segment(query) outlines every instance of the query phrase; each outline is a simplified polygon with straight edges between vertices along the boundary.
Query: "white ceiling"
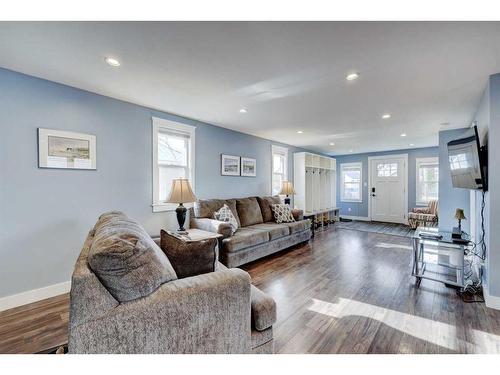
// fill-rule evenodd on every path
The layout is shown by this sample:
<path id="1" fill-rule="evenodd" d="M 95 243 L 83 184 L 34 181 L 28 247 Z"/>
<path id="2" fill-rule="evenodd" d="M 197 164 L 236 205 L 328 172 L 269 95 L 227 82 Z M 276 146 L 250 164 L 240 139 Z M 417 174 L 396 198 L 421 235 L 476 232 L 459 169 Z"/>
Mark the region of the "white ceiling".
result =
<path id="1" fill-rule="evenodd" d="M 0 66 L 17 71 L 258 136 L 330 154 L 396 149 L 437 145 L 439 128 L 466 127 L 471 121 L 489 75 L 500 71 L 500 23 L 452 22 L 398 22 L 146 22 L 32 23 L 0 22 Z M 104 63 L 104 56 L 114 56 L 122 62 L 121 67 L 113 68 Z M 359 79 L 349 82 L 344 77 L 352 71 L 359 72 Z M 382 121 L 381 114 L 392 113 L 392 119 Z M 249 113 L 239 114 L 239 108 L 246 108 Z"/>

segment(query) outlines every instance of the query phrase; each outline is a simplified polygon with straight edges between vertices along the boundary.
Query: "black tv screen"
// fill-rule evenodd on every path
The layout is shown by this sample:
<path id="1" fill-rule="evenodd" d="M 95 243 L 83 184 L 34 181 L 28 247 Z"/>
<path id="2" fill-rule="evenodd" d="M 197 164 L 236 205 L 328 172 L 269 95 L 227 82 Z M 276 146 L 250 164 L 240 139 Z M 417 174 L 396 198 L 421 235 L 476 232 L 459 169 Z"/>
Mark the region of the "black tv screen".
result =
<path id="1" fill-rule="evenodd" d="M 481 190 L 486 188 L 484 165 L 478 137 L 477 127 L 475 126 L 458 139 L 448 142 L 448 155 L 452 181 L 453 186 L 457 188 L 473 189 L 477 189 Z"/>

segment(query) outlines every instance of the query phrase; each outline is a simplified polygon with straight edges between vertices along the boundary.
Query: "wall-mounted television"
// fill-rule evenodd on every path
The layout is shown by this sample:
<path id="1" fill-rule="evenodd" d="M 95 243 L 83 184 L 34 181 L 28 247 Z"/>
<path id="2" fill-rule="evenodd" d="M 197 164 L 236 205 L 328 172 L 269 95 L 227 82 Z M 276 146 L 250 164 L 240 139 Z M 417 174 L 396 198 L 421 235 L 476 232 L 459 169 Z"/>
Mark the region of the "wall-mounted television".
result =
<path id="1" fill-rule="evenodd" d="M 451 141 L 447 143 L 448 151 L 448 157 L 453 187 L 459 188 L 483 190 L 487 191 L 487 162 L 485 149 L 481 148 L 477 129 L 477 125 L 467 131 L 459 138 Z"/>

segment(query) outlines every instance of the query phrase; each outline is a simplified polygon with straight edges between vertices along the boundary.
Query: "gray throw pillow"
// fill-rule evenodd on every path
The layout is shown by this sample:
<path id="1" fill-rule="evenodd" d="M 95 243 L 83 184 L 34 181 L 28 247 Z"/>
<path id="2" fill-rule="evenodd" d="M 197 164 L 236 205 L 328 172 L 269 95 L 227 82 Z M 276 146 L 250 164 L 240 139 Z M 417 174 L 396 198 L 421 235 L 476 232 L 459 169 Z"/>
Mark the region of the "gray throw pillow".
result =
<path id="1" fill-rule="evenodd" d="M 121 213 L 112 213 L 103 215 L 95 226 L 94 238 L 89 251 L 88 260 L 89 266 L 113 297 L 120 302 L 125 302 L 146 296 L 153 292 L 163 283 L 177 279 L 177 275 L 167 257 L 146 232 L 138 223 Z"/>

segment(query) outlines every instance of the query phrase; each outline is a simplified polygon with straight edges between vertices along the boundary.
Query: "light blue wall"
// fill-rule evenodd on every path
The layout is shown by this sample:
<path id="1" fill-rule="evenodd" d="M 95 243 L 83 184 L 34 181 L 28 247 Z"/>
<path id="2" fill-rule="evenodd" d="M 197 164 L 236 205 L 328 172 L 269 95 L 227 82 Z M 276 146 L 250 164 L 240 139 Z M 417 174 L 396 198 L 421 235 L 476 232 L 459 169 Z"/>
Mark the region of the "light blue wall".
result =
<path id="1" fill-rule="evenodd" d="M 450 169 L 448 159 L 447 143 L 452 140 L 456 139 L 462 135 L 468 129 L 453 129 L 439 132 L 439 156 L 440 160 L 439 175 L 440 182 L 439 191 L 439 226 L 440 230 L 451 231 L 453 227 L 457 226 L 457 222 L 454 217 L 456 208 L 463 208 L 466 217 L 470 218 L 470 189 L 465 189 L 453 188 L 452 183 Z M 470 219 L 462 222 L 462 230 L 469 232 Z"/>
<path id="2" fill-rule="evenodd" d="M 271 141 L 145 108 L 140 106 L 6 70 L 0 69 L 0 296 L 1 297 L 69 280 L 74 263 L 86 236 L 101 212 L 114 209 L 122 210 L 143 224 L 149 234 L 158 234 L 161 227 L 174 229 L 176 222 L 173 213 L 152 213 L 152 132 L 151 117 L 156 116 L 196 126 L 196 193 L 199 198 L 220 197 L 236 197 L 269 194 L 271 187 Z M 38 169 L 37 164 L 37 127 L 67 130 L 95 134 L 97 138 L 97 171 Z M 239 177 L 225 177 L 220 175 L 220 153 L 252 157 L 257 159 L 257 178 Z M 293 180 L 293 152 L 304 150 L 289 146 L 289 178 Z"/>
<path id="3" fill-rule="evenodd" d="M 500 196 L 500 175 L 497 163 L 500 161 L 500 74 L 496 74 L 489 77 L 488 84 L 475 116 L 482 145 L 487 145 L 488 149 L 488 191 L 485 195 L 485 229 L 486 233 L 485 240 L 487 248 L 483 279 L 487 294 L 493 297 L 500 298 Z M 476 208 L 477 238 L 480 239 L 481 232 L 480 227 L 481 220 L 480 215 L 480 209 L 482 194 L 479 192 L 476 193 Z"/>
<path id="4" fill-rule="evenodd" d="M 488 145 L 488 133 L 490 122 L 490 96 L 489 83 L 488 83 L 480 102 L 474 118 L 477 125 L 481 146 Z M 489 283 L 489 263 L 491 257 L 489 253 L 490 249 L 489 242 L 490 244 L 490 192 L 486 191 L 485 194 L 484 224 L 485 228 L 485 232 L 486 256 L 485 265 L 483 268 L 483 279 L 486 287 Z M 474 239 L 477 243 L 482 239 L 481 222 L 481 208 L 483 191 L 475 191 L 475 210 L 476 222 L 475 231 L 476 236 Z M 491 153 L 491 149 L 487 150 Z"/>
<path id="5" fill-rule="evenodd" d="M 334 156 L 337 161 L 337 205 L 340 209 L 340 214 L 343 215 L 364 217 L 368 217 L 368 195 L 369 191 L 368 182 L 368 157 L 401 154 L 408 154 L 408 203 L 410 209 L 416 206 L 416 158 L 430 157 L 434 157 L 438 156 L 438 147 L 427 147 L 429 148 L 409 149 L 370 153 Z M 340 165 L 343 163 L 351 163 L 354 162 L 362 162 L 363 188 L 362 202 L 358 203 L 340 201 Z"/>

